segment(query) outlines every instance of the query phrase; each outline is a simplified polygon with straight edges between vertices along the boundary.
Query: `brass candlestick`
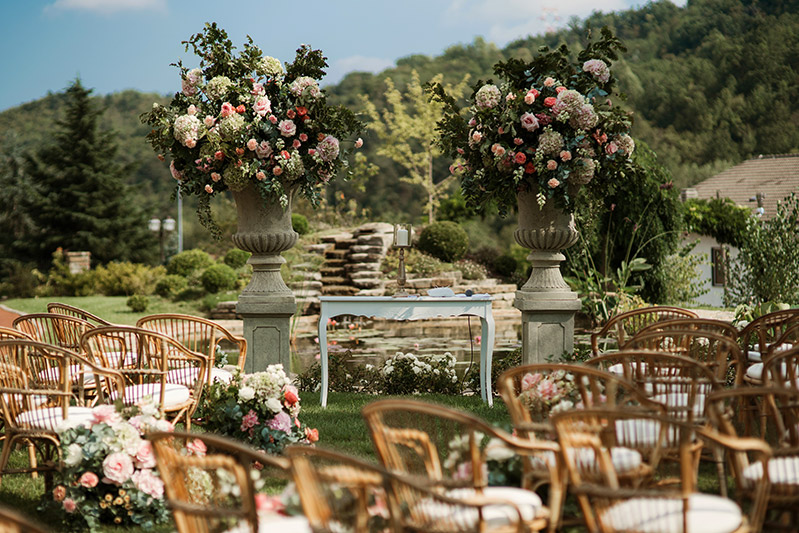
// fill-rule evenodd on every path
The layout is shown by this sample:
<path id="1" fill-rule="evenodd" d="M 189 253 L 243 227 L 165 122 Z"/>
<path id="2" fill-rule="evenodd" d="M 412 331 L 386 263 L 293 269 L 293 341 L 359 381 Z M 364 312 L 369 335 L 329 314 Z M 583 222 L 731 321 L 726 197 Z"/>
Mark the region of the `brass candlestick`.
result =
<path id="1" fill-rule="evenodd" d="M 397 279 L 398 290 L 393 297 L 407 297 L 411 295 L 405 291 L 406 276 L 405 265 L 405 256 L 404 249 L 411 247 L 412 237 L 412 225 L 398 224 L 394 228 L 394 246 L 399 248 L 399 259 Z"/>

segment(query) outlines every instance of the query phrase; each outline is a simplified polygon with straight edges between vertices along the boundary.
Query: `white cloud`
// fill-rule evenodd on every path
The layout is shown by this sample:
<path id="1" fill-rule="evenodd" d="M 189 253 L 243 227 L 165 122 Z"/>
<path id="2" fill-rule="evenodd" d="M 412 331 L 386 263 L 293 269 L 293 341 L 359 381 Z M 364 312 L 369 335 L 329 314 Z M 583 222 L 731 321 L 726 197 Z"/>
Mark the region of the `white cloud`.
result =
<path id="1" fill-rule="evenodd" d="M 384 58 L 362 56 L 360 55 L 356 55 L 347 57 L 334 61 L 327 70 L 327 74 L 325 78 L 325 83 L 338 83 L 347 73 L 354 72 L 366 72 L 377 73 L 394 66 L 394 61 Z"/>
<path id="2" fill-rule="evenodd" d="M 122 11 L 143 10 L 155 10 L 162 11 L 166 10 L 166 0 L 56 0 L 54 3 L 45 7 L 45 11 L 70 10 L 78 10 L 96 12 L 106 14 Z"/>
<path id="3" fill-rule="evenodd" d="M 446 12 L 446 17 L 454 24 L 478 23 L 486 28 L 483 32 L 487 39 L 502 47 L 511 41 L 531 34 L 536 35 L 555 29 L 564 27 L 572 17 L 586 18 L 594 11 L 608 12 L 629 9 L 629 0 L 604 0 L 599 2 L 591 0 L 451 0 Z"/>

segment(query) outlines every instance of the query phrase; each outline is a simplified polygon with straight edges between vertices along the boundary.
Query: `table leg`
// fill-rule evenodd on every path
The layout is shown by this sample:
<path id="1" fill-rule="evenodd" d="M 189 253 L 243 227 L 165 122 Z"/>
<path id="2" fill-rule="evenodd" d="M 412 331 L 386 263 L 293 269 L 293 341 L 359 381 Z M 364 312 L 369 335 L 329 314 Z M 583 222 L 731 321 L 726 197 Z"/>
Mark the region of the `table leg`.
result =
<path id="1" fill-rule="evenodd" d="M 322 407 L 326 407 L 327 403 L 328 389 L 328 357 L 327 334 L 327 326 L 328 318 L 324 315 L 320 313 L 320 316 L 318 326 L 318 337 L 320 352 L 321 378 L 321 393 L 320 402 Z"/>
<path id="2" fill-rule="evenodd" d="M 495 331 L 495 326 L 492 314 L 489 312 L 483 319 L 481 316 L 481 332 L 482 336 L 481 341 L 481 395 L 484 401 L 487 401 L 489 406 L 493 406 L 492 375 L 492 361 Z"/>

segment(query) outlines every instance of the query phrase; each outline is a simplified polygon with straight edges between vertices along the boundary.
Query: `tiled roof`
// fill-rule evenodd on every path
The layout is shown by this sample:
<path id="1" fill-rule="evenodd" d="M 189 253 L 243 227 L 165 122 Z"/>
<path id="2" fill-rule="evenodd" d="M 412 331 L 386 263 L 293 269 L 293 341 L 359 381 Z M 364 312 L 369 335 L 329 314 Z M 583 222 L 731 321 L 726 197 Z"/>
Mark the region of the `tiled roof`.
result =
<path id="1" fill-rule="evenodd" d="M 758 192 L 766 195 L 763 199 L 764 217 L 769 218 L 775 214 L 777 203 L 794 192 L 799 193 L 799 154 L 771 155 L 748 160 L 695 185 L 695 189 L 699 198 L 708 199 L 718 196 L 730 198 L 739 205 L 754 209 L 758 206 L 755 198 Z"/>

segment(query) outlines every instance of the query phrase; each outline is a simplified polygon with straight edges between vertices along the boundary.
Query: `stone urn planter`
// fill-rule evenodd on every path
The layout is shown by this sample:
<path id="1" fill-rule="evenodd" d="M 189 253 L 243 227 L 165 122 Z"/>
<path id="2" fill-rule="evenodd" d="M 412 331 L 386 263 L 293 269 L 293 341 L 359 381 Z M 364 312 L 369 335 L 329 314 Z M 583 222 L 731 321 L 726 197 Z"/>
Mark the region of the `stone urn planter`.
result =
<path id="1" fill-rule="evenodd" d="M 546 362 L 549 357 L 559 358 L 564 352 L 573 352 L 574 316 L 581 306 L 578 296 L 563 279 L 559 264 L 566 258 L 561 252 L 577 243 L 578 237 L 573 216 L 557 207 L 552 200 L 548 200 L 543 206 L 539 206 L 534 193 L 523 191 L 518 194 L 518 227 L 514 235 L 516 242 L 531 251 L 528 257 L 532 267 L 531 275 L 521 289 L 516 292 L 514 307 L 522 311 L 523 364 Z"/>
<path id="2" fill-rule="evenodd" d="M 277 202 L 267 203 L 250 183 L 244 190 L 232 193 L 237 206 L 238 228 L 232 239 L 236 246 L 252 254 L 248 262 L 253 268 L 252 280 L 238 297 L 237 312 L 244 317 L 244 335 L 248 343 L 245 371 L 249 373 L 263 371 L 269 364 L 282 364 L 287 372 L 290 368 L 290 320 L 296 309 L 295 297 L 280 275 L 280 267 L 286 262 L 280 253 L 293 247 L 298 239 L 298 234 L 292 229 L 291 216 L 291 193 L 289 203 L 285 208 Z"/>

